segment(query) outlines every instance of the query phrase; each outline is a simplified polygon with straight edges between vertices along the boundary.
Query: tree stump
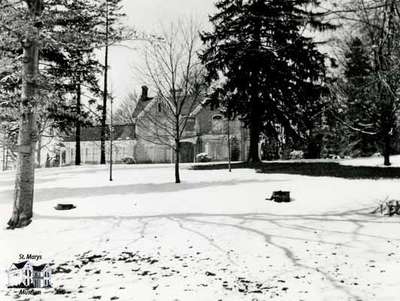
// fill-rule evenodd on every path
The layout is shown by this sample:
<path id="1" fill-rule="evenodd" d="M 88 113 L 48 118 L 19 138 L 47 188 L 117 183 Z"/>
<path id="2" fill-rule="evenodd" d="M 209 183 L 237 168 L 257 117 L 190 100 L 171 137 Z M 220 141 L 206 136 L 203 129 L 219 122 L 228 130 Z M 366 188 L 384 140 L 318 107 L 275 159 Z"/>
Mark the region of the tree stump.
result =
<path id="1" fill-rule="evenodd" d="M 275 202 L 281 203 L 282 202 L 289 202 L 291 201 L 290 196 L 290 191 L 274 191 L 271 197 L 266 199 L 267 200 L 271 200 Z"/>
<path id="2" fill-rule="evenodd" d="M 57 204 L 57 206 L 53 207 L 57 210 L 70 210 L 76 208 L 76 206 L 72 204 Z"/>

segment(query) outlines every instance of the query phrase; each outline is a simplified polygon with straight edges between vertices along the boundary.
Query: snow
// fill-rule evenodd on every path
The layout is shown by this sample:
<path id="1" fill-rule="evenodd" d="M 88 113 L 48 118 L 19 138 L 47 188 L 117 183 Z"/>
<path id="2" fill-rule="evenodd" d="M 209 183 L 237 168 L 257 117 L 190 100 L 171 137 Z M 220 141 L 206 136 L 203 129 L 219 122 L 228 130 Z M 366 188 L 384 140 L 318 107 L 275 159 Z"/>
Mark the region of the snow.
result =
<path id="1" fill-rule="evenodd" d="M 108 167 L 89 166 L 37 170 L 33 223 L 26 228 L 14 230 L 0 229 L 0 300 L 13 300 L 20 290 L 6 288 L 7 275 L 4 271 L 23 254 L 43 255 L 42 262 L 54 262 L 53 289 L 41 290 L 39 295 L 21 295 L 19 300 L 271 300 L 398 300 L 400 261 L 400 231 L 398 217 L 390 217 L 369 214 L 384 199 L 400 199 L 399 180 L 357 180 L 277 174 L 261 174 L 249 169 L 195 171 L 184 166 L 181 176 L 183 183 L 173 184 L 173 167 L 169 165 L 116 165 L 114 172 L 114 182 L 108 181 Z M 4 226 L 11 213 L 14 173 L 0 173 L 0 223 Z M 293 203 L 276 203 L 264 200 L 276 190 L 290 190 Z M 73 203 L 78 207 L 70 211 L 55 211 L 54 206 L 58 203 Z M 62 294 L 55 294 L 55 287 Z"/>
<path id="2" fill-rule="evenodd" d="M 364 158 L 360 158 L 343 160 L 339 163 L 343 165 L 354 166 L 364 166 L 381 167 L 385 167 L 383 163 L 384 163 L 384 158 L 381 156 L 371 156 L 373 157 Z M 393 155 L 395 156 L 390 156 L 391 167 L 400 167 L 400 155 Z"/>

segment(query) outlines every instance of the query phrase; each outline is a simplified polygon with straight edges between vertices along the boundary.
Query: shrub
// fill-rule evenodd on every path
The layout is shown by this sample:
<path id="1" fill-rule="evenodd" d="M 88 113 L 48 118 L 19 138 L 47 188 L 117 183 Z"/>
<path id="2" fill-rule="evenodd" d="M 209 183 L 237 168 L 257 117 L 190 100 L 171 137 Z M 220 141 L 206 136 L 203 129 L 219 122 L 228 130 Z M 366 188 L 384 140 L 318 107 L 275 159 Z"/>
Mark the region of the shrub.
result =
<path id="1" fill-rule="evenodd" d="M 133 159 L 135 158 L 130 157 L 126 157 L 121 160 L 124 164 L 136 164 L 135 160 Z"/>
<path id="2" fill-rule="evenodd" d="M 208 153 L 200 153 L 196 155 L 196 161 L 199 162 L 210 162 L 211 160 L 211 159 L 208 155 Z"/>
<path id="3" fill-rule="evenodd" d="M 295 150 L 291 152 L 290 153 L 290 158 L 291 160 L 302 159 L 304 158 L 304 152 L 300 150 Z"/>

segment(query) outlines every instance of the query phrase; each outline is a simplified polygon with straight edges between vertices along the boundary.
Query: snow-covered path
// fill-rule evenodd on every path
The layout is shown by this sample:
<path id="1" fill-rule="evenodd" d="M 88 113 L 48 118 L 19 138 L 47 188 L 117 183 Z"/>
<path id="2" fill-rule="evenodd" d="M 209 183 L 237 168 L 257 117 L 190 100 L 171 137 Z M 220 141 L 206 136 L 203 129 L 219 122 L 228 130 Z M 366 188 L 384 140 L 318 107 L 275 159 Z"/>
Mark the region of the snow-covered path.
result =
<path id="1" fill-rule="evenodd" d="M 109 182 L 106 167 L 91 166 L 38 170 L 33 222 L 28 228 L 11 231 L 0 229 L 0 300 L 13 299 L 18 290 L 6 289 L 7 274 L 3 271 L 22 254 L 37 254 L 43 256 L 42 262 L 53 262 L 57 272 L 53 276 L 53 286 L 59 289 L 57 295 L 53 289 L 41 291 L 40 296 L 22 295 L 18 300 L 87 300 L 91 299 L 110 300 L 363 300 L 398 300 L 400 289 L 400 232 L 399 219 L 370 215 L 370 211 L 385 199 L 400 199 L 399 180 L 349 180 L 324 177 L 320 178 L 277 174 L 258 174 L 251 170 L 234 170 L 231 174 L 224 170 L 204 171 L 182 170 L 183 184 L 174 184 L 172 166 L 117 166 L 114 173 L 115 181 Z M 4 226 L 11 212 L 13 177 L 11 173 L 0 174 L 0 223 Z M 287 204 L 279 204 L 264 200 L 275 190 L 290 190 L 294 201 Z M 56 211 L 53 207 L 60 202 L 76 204 L 77 208 L 70 211 Z"/>

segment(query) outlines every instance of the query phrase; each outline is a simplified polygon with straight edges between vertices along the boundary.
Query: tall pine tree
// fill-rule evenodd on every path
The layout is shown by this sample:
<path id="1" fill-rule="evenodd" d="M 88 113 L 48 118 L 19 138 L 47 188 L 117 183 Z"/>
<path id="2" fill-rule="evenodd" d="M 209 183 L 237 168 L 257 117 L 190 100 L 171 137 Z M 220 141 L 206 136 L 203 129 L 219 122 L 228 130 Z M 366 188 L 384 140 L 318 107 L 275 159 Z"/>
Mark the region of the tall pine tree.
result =
<path id="1" fill-rule="evenodd" d="M 67 15 L 64 10 L 62 13 L 48 11 L 55 16 L 53 25 L 59 29 L 56 32 L 59 43 L 57 48 L 44 49 L 44 53 L 49 57 L 53 64 L 47 71 L 59 79 L 59 83 L 54 83 L 73 96 L 75 103 L 73 106 L 75 132 L 75 164 L 80 166 L 81 162 L 80 139 L 81 126 L 87 124 L 87 113 L 82 108 L 82 98 L 83 92 L 88 92 L 94 96 L 100 95 L 100 90 L 98 80 L 98 76 L 101 72 L 101 65 L 95 56 L 94 49 L 103 43 L 98 26 L 102 20 L 98 13 L 99 6 L 94 4 L 87 0 L 79 0 L 71 2 L 62 2 L 65 10 L 69 12 Z M 57 7 L 56 5 L 61 0 L 53 0 L 52 7 Z"/>
<path id="2" fill-rule="evenodd" d="M 362 41 L 359 37 L 354 37 L 349 44 L 349 49 L 345 56 L 345 86 L 344 90 L 346 97 L 346 120 L 354 130 L 347 128 L 347 134 L 350 139 L 349 149 L 351 156 L 368 156 L 378 151 L 376 146 L 377 138 L 374 132 L 376 129 L 376 121 L 378 117 L 377 112 L 378 112 L 377 105 L 373 96 L 374 94 L 372 82 L 373 81 L 372 72 L 372 66 L 369 53 L 367 51 Z"/>
<path id="3" fill-rule="evenodd" d="M 226 107 L 227 116 L 239 115 L 250 131 L 250 145 L 248 162 L 259 162 L 258 146 L 260 134 L 264 131 L 274 134 L 277 123 L 283 127 L 287 136 L 295 139 L 306 138 L 310 133 L 311 124 L 305 123 L 306 117 L 312 117 L 321 110 L 320 97 L 324 90 L 324 81 L 325 75 L 324 56 L 317 50 L 315 41 L 302 35 L 306 27 L 321 30 L 334 28 L 334 26 L 323 22 L 320 15 L 304 8 L 318 2 L 310 0 L 296 0 L 292 1 L 280 0 L 255 0 L 243 1 L 221 0 L 216 3 L 218 11 L 210 20 L 214 27 L 212 31 L 203 33 L 202 38 L 206 48 L 200 56 L 208 71 L 208 82 L 218 82 L 219 87 L 212 92 L 211 98 L 214 103 Z"/>

